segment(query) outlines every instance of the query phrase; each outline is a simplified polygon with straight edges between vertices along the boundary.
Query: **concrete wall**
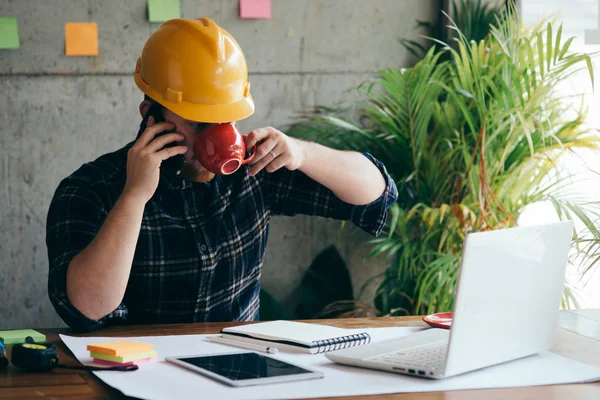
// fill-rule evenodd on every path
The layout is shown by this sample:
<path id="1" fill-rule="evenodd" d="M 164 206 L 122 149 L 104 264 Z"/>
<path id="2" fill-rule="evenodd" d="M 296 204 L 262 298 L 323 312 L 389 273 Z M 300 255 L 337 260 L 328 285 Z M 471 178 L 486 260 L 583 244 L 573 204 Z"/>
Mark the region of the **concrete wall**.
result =
<path id="1" fill-rule="evenodd" d="M 0 238 L 0 328 L 63 326 L 48 300 L 46 286 L 48 264 L 45 243 L 45 221 L 50 200 L 59 182 L 83 163 L 122 146 L 135 137 L 140 118 L 137 109 L 142 96 L 133 83 L 132 72 L 145 40 L 159 25 L 146 22 L 146 0 L 0 0 L 0 16 L 18 17 L 21 45 L 20 50 L 0 51 Z M 183 18 L 210 17 L 230 31 L 240 43 L 247 57 L 256 107 L 256 114 L 238 125 L 245 130 L 264 125 L 281 126 L 299 113 L 316 104 L 331 104 L 345 98 L 343 92 L 373 75 L 378 68 L 409 66 L 413 61 L 399 43 L 400 38 L 418 39 L 423 32 L 415 30 L 416 20 L 432 20 L 438 17 L 438 0 L 273 0 L 273 20 L 242 20 L 238 18 L 238 0 L 181 0 Z M 347 228 L 340 234 L 340 222 L 304 217 L 274 218 L 263 274 L 263 286 L 283 301 L 300 280 L 304 271 L 318 251 L 336 242 L 350 267 L 357 292 L 365 280 L 383 270 L 383 264 L 364 260 L 369 247 L 363 244 L 367 236 Z M 96 57 L 64 57 L 64 23 L 93 21 L 99 24 L 100 55 Z M 368 303 L 372 301 L 372 290 L 361 299 Z"/>

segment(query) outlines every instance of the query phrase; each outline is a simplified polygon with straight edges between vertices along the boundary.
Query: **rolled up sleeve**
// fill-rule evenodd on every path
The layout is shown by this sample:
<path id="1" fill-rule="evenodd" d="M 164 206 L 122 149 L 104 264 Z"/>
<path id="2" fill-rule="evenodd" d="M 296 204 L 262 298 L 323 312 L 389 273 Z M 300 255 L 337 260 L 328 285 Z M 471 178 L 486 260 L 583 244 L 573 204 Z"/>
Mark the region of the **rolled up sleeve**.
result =
<path id="1" fill-rule="evenodd" d="M 291 216 L 299 214 L 318 216 L 341 220 L 348 220 L 366 232 L 376 236 L 380 234 L 385 225 L 387 216 L 387 210 L 398 199 L 398 192 L 395 183 L 388 173 L 384 165 L 369 154 L 363 153 L 380 171 L 386 182 L 386 188 L 379 198 L 366 205 L 352 205 L 341 200 L 330 190 L 301 172 L 281 169 L 271 174 L 263 172 L 258 176 L 268 198 L 272 215 L 282 215 Z"/>
<path id="2" fill-rule="evenodd" d="M 107 211 L 94 191 L 80 182 L 69 182 L 65 179 L 58 188 L 51 202 L 47 218 L 46 240 L 49 262 L 48 290 L 49 298 L 56 311 L 66 324 L 76 331 L 93 331 L 101 328 L 110 320 L 127 318 L 127 308 L 123 303 L 111 313 L 99 320 L 92 320 L 81 313 L 70 301 L 67 295 L 66 284 L 68 267 L 72 259 L 84 249 L 93 239 L 99 230 L 107 215 Z"/>

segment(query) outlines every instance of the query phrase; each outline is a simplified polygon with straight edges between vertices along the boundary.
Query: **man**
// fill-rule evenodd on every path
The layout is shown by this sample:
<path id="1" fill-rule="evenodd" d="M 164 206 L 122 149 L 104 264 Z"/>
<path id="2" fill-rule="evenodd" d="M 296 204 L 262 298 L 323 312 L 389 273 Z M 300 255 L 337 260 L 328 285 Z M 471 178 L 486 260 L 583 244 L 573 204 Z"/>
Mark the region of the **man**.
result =
<path id="1" fill-rule="evenodd" d="M 239 46 L 232 36 L 209 19 L 189 20 L 170 20 L 149 38 L 136 67 L 135 82 L 146 95 L 138 109 L 144 120 L 137 139 L 123 148 L 84 165 L 60 183 L 50 206 L 47 224 L 47 243 L 50 266 L 48 287 L 50 299 L 58 313 L 68 325 L 77 330 L 91 331 L 113 323 L 162 323 L 254 320 L 258 318 L 260 278 L 271 215 L 307 214 L 349 220 L 368 232 L 378 234 L 384 225 L 387 209 L 397 198 L 396 187 L 382 164 L 366 154 L 336 151 L 319 145 L 294 139 L 271 127 L 256 129 L 244 137 L 248 150 L 257 145 L 257 153 L 252 163 L 231 175 L 215 176 L 201 165 L 192 151 L 195 140 L 209 124 L 238 121 L 250 116 L 255 108 L 250 94 L 246 62 Z M 184 155 L 185 162 L 180 176 L 161 173 L 161 163 L 178 155 Z M 148 117 L 149 110 L 158 105 L 161 113 Z M 165 130 L 174 132 L 156 136 Z"/>

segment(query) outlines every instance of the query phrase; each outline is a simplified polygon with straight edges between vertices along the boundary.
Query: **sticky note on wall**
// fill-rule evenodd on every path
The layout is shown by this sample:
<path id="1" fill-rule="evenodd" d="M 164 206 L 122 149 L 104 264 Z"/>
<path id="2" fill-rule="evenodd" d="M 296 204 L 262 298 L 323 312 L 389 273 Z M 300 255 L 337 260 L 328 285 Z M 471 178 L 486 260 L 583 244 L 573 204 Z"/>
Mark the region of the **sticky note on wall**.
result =
<path id="1" fill-rule="evenodd" d="M 148 18 L 149 22 L 163 22 L 167 21 L 171 19 L 181 18 L 180 1 L 178 0 L 148 0 Z"/>
<path id="2" fill-rule="evenodd" d="M 246 19 L 271 19 L 271 0 L 240 0 L 240 17 Z"/>
<path id="3" fill-rule="evenodd" d="M 93 56 L 98 55 L 98 28 L 97 23 L 66 23 L 65 28 L 65 54 L 68 56 Z"/>
<path id="4" fill-rule="evenodd" d="M 20 47 L 20 43 L 19 39 L 17 19 L 13 17 L 0 17 L 0 49 L 17 49 Z"/>

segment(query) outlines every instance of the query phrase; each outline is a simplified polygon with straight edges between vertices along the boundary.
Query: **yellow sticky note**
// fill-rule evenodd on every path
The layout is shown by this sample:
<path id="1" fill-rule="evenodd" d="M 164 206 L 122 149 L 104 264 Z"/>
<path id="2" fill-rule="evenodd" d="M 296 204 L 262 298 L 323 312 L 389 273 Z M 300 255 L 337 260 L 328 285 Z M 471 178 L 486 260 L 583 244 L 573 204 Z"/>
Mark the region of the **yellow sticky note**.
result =
<path id="1" fill-rule="evenodd" d="M 91 352 L 102 353 L 115 356 L 120 356 L 146 352 L 154 350 L 152 344 L 137 342 L 126 340 L 116 340 L 118 341 L 107 342 L 99 344 L 91 344 L 87 346 L 87 350 Z"/>
<path id="2" fill-rule="evenodd" d="M 121 356 L 114 356 L 103 353 L 96 352 L 90 351 L 90 357 L 102 360 L 115 362 L 120 363 L 125 363 L 145 359 L 154 358 L 158 356 L 156 351 L 152 350 L 147 352 L 132 354 L 125 355 Z"/>
<path id="3" fill-rule="evenodd" d="M 65 54 L 68 56 L 93 56 L 98 55 L 98 28 L 97 23 L 76 23 L 73 22 L 65 24 Z"/>

